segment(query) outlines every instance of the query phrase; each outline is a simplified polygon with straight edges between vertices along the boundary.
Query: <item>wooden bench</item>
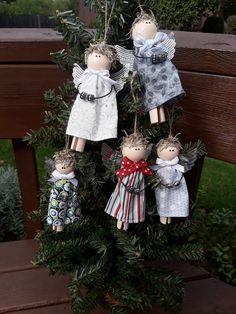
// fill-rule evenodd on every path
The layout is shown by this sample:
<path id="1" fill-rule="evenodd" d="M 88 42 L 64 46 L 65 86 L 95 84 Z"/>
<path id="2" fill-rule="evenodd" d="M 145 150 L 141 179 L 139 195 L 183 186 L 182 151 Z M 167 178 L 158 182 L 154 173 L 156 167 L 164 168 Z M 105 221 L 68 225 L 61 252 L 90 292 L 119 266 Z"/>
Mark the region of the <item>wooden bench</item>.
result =
<path id="1" fill-rule="evenodd" d="M 37 129 L 43 122 L 43 113 L 46 108 L 43 99 L 43 92 L 48 89 L 56 87 L 68 77 L 58 70 L 56 66 L 51 63 L 49 53 L 61 49 L 64 45 L 60 36 L 50 29 L 0 29 L 0 138 L 12 139 L 21 190 L 26 228 L 28 240 L 4 243 L 0 243 L 0 313 L 42 314 L 47 313 L 71 313 L 67 286 L 70 279 L 66 276 L 49 276 L 43 267 L 34 267 L 31 262 L 37 245 L 32 239 L 41 223 L 33 223 L 28 220 L 27 214 L 37 208 L 37 198 L 38 184 L 34 150 L 21 141 L 21 137 L 30 129 Z M 195 140 L 199 138 L 205 143 L 209 156 L 236 164 L 236 36 L 228 35 L 176 32 L 177 44 L 177 50 L 174 62 L 180 70 L 181 77 L 187 96 L 182 103 L 185 112 L 177 125 L 177 129 L 182 132 L 186 140 Z M 182 313 L 214 313 L 231 314 L 236 313 L 236 289 L 212 277 L 204 270 L 185 263 L 175 263 L 167 266 L 180 272 L 186 280 L 186 296 L 183 306 Z M 200 175 L 201 164 L 195 176 L 191 180 L 191 193 L 195 193 Z M 158 307 L 153 309 L 152 313 L 164 313 Z M 103 313 L 103 309 L 97 309 L 96 313 Z"/>

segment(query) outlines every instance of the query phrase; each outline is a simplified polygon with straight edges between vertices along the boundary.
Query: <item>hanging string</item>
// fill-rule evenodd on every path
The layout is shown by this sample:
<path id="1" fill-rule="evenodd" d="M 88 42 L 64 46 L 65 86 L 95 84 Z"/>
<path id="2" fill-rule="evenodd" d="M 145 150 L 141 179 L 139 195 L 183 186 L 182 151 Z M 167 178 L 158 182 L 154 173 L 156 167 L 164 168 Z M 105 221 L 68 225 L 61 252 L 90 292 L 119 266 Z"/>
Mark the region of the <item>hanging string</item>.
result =
<path id="1" fill-rule="evenodd" d="M 65 150 L 69 151 L 69 135 L 66 134 L 65 137 Z"/>
<path id="2" fill-rule="evenodd" d="M 143 14 L 144 13 L 143 6 L 139 0 L 138 2 L 138 8 L 140 9 L 140 13 Z"/>
<path id="3" fill-rule="evenodd" d="M 169 129 L 169 135 L 172 136 L 172 129 L 174 121 L 174 114 L 175 106 L 174 106 L 169 110 L 167 110 L 168 121 Z"/>
<path id="4" fill-rule="evenodd" d="M 133 86 L 134 80 L 137 74 L 137 71 L 134 71 L 132 74 L 130 86 L 131 88 L 131 93 L 133 100 L 135 104 L 138 102 L 138 98 L 135 94 Z M 134 133 L 138 132 L 137 131 L 137 117 L 138 119 L 137 111 L 135 112 L 134 123 Z"/>
<path id="5" fill-rule="evenodd" d="M 105 42 L 106 31 L 108 28 L 107 24 L 108 20 L 107 18 L 108 14 L 108 5 L 107 0 L 105 2 L 105 12 L 104 16 L 105 20 L 104 27 L 104 40 Z"/>
<path id="6" fill-rule="evenodd" d="M 103 41 L 106 41 L 107 37 L 107 35 L 109 28 L 112 15 L 115 7 L 116 1 L 117 0 L 114 0 L 114 1 L 111 8 L 108 20 L 107 18 L 108 14 L 108 9 L 107 0 L 106 0 L 105 13 L 105 25 L 104 36 Z"/>

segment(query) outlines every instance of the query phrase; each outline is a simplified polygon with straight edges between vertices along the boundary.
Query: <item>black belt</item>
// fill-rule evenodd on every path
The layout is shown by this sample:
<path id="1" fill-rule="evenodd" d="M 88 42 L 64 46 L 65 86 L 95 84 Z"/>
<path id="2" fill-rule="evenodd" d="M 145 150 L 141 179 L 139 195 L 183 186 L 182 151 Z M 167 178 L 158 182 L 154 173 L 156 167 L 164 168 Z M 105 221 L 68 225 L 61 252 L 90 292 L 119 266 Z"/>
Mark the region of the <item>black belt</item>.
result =
<path id="1" fill-rule="evenodd" d="M 174 183 L 169 184 L 165 184 L 161 182 L 160 183 L 161 185 L 169 189 L 179 186 L 183 177 L 183 173 L 179 181 L 175 181 Z"/>
<path id="2" fill-rule="evenodd" d="M 121 178 L 121 184 L 125 187 L 126 191 L 131 193 L 138 194 L 144 191 L 145 189 L 145 187 L 142 189 L 139 188 L 141 184 L 141 182 L 138 187 L 132 187 L 128 185 L 123 183 Z"/>
<path id="3" fill-rule="evenodd" d="M 96 97 L 92 94 L 88 94 L 84 92 L 80 92 L 79 89 L 80 84 L 81 86 L 81 82 L 78 86 L 78 93 L 80 96 L 80 98 L 86 101 L 94 102 L 95 100 L 103 98 L 111 94 L 111 93 L 114 88 L 113 84 L 111 87 L 111 90 L 106 94 L 102 96 Z"/>
<path id="4" fill-rule="evenodd" d="M 153 54 L 149 57 L 144 57 L 136 55 L 135 56 L 135 57 L 143 59 L 150 59 L 152 63 L 152 64 L 156 64 L 163 63 L 165 60 L 166 62 L 167 56 L 168 54 L 165 52 L 164 52 L 160 54 Z"/>

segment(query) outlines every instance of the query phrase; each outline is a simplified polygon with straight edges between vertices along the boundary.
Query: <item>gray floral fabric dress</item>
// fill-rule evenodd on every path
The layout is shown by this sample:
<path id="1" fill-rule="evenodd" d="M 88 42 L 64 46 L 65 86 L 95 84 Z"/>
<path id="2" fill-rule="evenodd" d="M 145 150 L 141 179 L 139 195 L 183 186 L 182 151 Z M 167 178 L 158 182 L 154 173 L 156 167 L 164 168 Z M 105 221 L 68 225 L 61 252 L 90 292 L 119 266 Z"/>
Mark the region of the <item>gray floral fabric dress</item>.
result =
<path id="1" fill-rule="evenodd" d="M 47 222 L 50 226 L 51 225 L 57 226 L 76 222 L 82 216 L 80 206 L 80 200 L 78 194 L 78 181 L 75 177 L 74 172 L 67 175 L 61 175 L 56 169 L 52 174 L 53 186 L 51 190 L 48 209 Z"/>
<path id="2" fill-rule="evenodd" d="M 179 159 L 178 160 L 178 156 L 171 161 L 164 161 L 158 158 L 156 162 L 157 164 L 151 167 L 156 172 L 159 177 L 161 181 L 159 185 L 155 190 L 155 194 L 157 209 L 159 216 L 164 217 L 187 217 L 189 214 L 189 197 L 186 183 L 185 179 L 183 175 L 184 167 L 178 164 Z"/>
<path id="3" fill-rule="evenodd" d="M 185 93 L 182 87 L 178 72 L 174 64 L 168 59 L 168 48 L 165 43 L 168 38 L 168 35 L 162 32 L 157 32 L 155 38 L 150 40 L 145 40 L 141 35 L 136 39 L 134 40 L 135 54 L 134 66 L 136 69 L 145 88 L 145 93 L 143 99 L 144 107 L 145 111 L 149 111 L 162 105 L 168 105 L 172 104 L 182 97 Z"/>

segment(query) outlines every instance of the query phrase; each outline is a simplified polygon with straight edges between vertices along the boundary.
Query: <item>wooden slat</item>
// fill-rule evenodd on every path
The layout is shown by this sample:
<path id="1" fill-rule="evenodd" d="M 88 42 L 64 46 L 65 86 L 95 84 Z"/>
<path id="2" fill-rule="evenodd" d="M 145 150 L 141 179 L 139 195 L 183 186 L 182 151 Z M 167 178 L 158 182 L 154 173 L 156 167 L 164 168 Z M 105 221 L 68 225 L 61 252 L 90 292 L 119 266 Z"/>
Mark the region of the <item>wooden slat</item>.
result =
<path id="1" fill-rule="evenodd" d="M 31 221 L 28 216 L 30 212 L 37 210 L 38 208 L 37 194 L 38 190 L 38 183 L 37 170 L 34 151 L 32 147 L 27 146 L 27 144 L 20 139 L 13 139 L 12 141 L 15 158 L 17 170 L 18 177 L 20 185 L 21 194 L 25 225 L 26 232 L 27 234 L 27 238 L 32 238 L 36 235 L 37 231 L 41 229 L 41 223 L 38 221 Z"/>
<path id="2" fill-rule="evenodd" d="M 25 135 L 25 133 L 31 129 L 38 129 L 43 124 L 44 112 L 46 108 L 45 102 L 43 98 L 43 95 L 46 90 L 55 88 L 67 80 L 68 76 L 57 68 L 55 65 L 0 65 L 0 70 L 1 74 L 0 79 L 0 138 L 10 138 L 21 137 Z"/>
<path id="3" fill-rule="evenodd" d="M 236 39 L 234 35 L 218 34 L 208 34 L 204 33 L 175 31 L 177 46 L 174 62 L 180 70 L 181 69 L 202 72 L 236 75 Z M 65 47 L 65 44 L 62 43 L 62 37 L 54 31 L 50 29 L 0 29 L 0 59 L 2 63 L 17 62 L 50 62 L 51 59 L 49 54 Z"/>
<path id="4" fill-rule="evenodd" d="M 1 274 L 0 279 L 0 313 L 6 313 L 14 311 L 18 311 L 26 309 L 58 304 L 63 304 L 69 302 L 69 295 L 68 288 L 69 280 L 68 276 L 49 276 L 47 271 L 43 268 L 36 268 L 38 269 L 15 272 Z"/>
<path id="5" fill-rule="evenodd" d="M 201 267 L 197 267 L 188 263 L 180 261 L 176 262 L 167 262 L 163 263 L 163 267 L 173 271 L 179 272 L 186 282 L 187 281 L 198 280 L 202 278 L 208 278 L 210 275 L 208 271 Z"/>
<path id="6" fill-rule="evenodd" d="M 23 310 L 19 312 L 8 312 L 8 314 L 18 314 L 16 313 L 23 314 L 73 314 L 71 307 L 69 303 L 64 303 L 66 304 L 61 304 L 50 306 L 37 308 L 33 309 Z"/>
<path id="7" fill-rule="evenodd" d="M 184 109 L 184 113 L 177 122 L 177 131 L 181 133 L 186 140 L 192 140 L 201 139 L 205 144 L 209 156 L 219 159 L 234 163 L 236 163 L 236 148 L 235 144 L 236 132 L 236 113 L 235 109 L 236 105 L 236 77 L 211 75 L 191 72 L 181 72 L 181 78 L 187 94 L 186 96 L 180 104 Z"/>
<path id="8" fill-rule="evenodd" d="M 200 72 L 220 74 L 225 75 L 229 74 L 235 77 L 236 73 L 236 36 L 232 35 L 220 34 L 215 34 L 192 32 L 174 31 L 176 39 L 177 47 L 175 55 L 173 61 L 179 69 Z"/>
<path id="9" fill-rule="evenodd" d="M 51 29 L 36 29 L 13 28 L 9 29 L 0 29 L 0 63 L 23 62 L 30 63 L 51 62 L 50 52 L 54 52 L 62 49 L 66 46 L 62 41 L 62 36 L 55 31 Z"/>
<path id="10" fill-rule="evenodd" d="M 4 242 L 0 244 L 0 273 L 8 272 L 25 270 L 35 268 L 31 261 L 33 260 L 37 248 L 37 244 L 36 241 L 32 239 L 33 240 L 22 240 L 18 241 Z"/>
<path id="11" fill-rule="evenodd" d="M 187 283 L 186 288 L 186 296 L 183 305 L 183 309 L 181 313 L 184 314 L 232 314 L 236 313 L 236 288 L 224 283 L 217 279 L 211 278 L 205 280 L 194 281 Z"/>

